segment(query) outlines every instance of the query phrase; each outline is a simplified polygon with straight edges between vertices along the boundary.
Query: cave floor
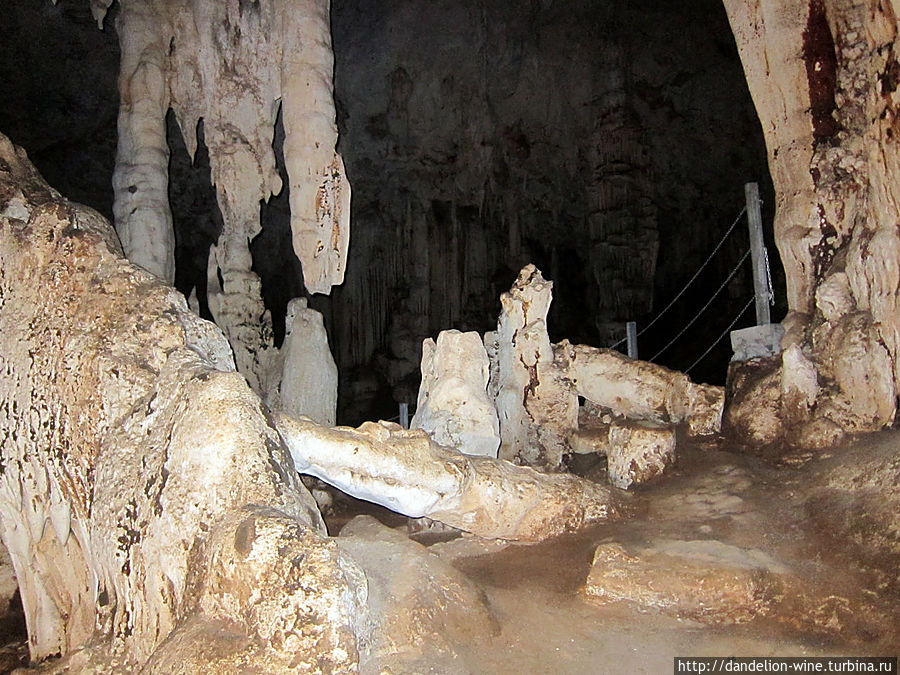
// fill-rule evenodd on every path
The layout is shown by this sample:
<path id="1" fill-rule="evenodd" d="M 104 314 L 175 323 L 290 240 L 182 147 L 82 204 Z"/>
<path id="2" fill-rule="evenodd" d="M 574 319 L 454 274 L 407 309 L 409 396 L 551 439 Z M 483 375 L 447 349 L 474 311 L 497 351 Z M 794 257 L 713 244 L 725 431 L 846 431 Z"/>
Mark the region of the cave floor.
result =
<path id="1" fill-rule="evenodd" d="M 440 629 L 456 636 L 452 649 L 431 660 L 425 647 L 410 670 L 398 661 L 388 671 L 379 667 L 371 672 L 412 673 L 672 673 L 675 656 L 896 656 L 900 637 L 900 519 L 897 484 L 900 431 L 867 436 L 796 465 L 780 465 L 734 451 L 721 442 L 679 446 L 678 461 L 661 480 L 633 491 L 619 520 L 534 545 L 516 545 L 427 530 L 411 535 L 478 589 L 497 629 L 484 632 L 484 622 L 469 622 L 472 607 L 440 607 Z M 697 542 L 752 554 L 751 563 L 763 558 L 786 574 L 780 593 L 750 608 L 752 614 L 735 621 L 715 615 L 699 617 L 674 603 L 653 602 L 657 576 L 636 574 L 623 585 L 633 598 L 602 604 L 583 593 L 597 546 L 614 544 L 632 552 L 639 565 L 643 556 L 695 551 Z M 333 536 L 356 514 L 373 515 L 391 528 L 407 532 L 407 520 L 380 507 L 340 498 L 325 520 Z M 4 629 L 7 646 L 0 650 L 0 673 L 27 663 L 19 607 Z M 826 490 L 846 466 L 889 468 L 849 472 L 855 495 Z M 866 495 L 874 494 L 888 515 L 867 509 Z M 600 465 L 584 473 L 591 480 L 606 480 Z"/>
<path id="2" fill-rule="evenodd" d="M 660 481 L 634 491 L 624 519 L 536 545 L 487 544 L 464 536 L 428 546 L 482 589 L 500 628 L 495 635 L 472 635 L 469 643 L 456 648 L 453 663 L 433 663 L 430 672 L 517 673 L 672 672 L 674 656 L 896 656 L 900 637 L 899 536 L 889 554 L 864 547 L 868 534 L 857 526 L 848 501 L 821 496 L 821 489 L 840 462 L 881 457 L 889 465 L 900 446 L 900 433 L 885 431 L 817 456 L 799 466 L 779 465 L 730 450 L 721 442 L 680 447 L 678 462 Z M 614 542 L 640 552 L 679 542 L 719 542 L 766 558 L 788 573 L 781 595 L 754 618 L 734 622 L 680 615 L 678 607 L 654 606 L 653 602 L 619 601 L 601 605 L 586 599 L 583 591 L 597 545 Z M 587 477 L 602 480 L 603 470 L 593 470 Z M 386 524 L 398 527 L 396 516 L 387 517 Z M 636 598 L 648 589 L 633 588 Z M 426 543 L 428 534 L 412 536 Z"/>

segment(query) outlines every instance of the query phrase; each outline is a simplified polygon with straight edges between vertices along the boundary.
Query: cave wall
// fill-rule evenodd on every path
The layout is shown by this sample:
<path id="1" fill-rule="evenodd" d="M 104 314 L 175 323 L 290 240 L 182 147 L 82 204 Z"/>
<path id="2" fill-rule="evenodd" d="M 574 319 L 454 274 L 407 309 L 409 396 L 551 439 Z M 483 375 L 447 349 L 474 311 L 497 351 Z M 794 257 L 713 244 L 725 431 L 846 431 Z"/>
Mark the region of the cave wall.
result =
<path id="1" fill-rule="evenodd" d="M 332 6 L 340 146 L 354 190 L 352 213 L 355 230 L 345 285 L 317 306 L 325 313 L 343 378 L 342 403 L 363 407 L 381 381 L 381 407 L 369 414 L 396 415 L 394 400 L 415 401 L 421 340 L 449 327 L 483 331 L 495 325 L 500 298 L 524 263 L 535 262 L 555 284 L 550 320 L 551 337 L 605 346 L 623 337 L 624 321 L 645 319 L 681 287 L 743 205 L 742 183 L 755 179 L 766 185 L 764 148 L 724 13 L 717 2 L 696 2 L 685 8 L 655 1 L 611 8 L 575 1 L 514 7 L 472 0 L 457 2 L 335 2 Z M 741 255 L 737 245 L 716 262 L 711 274 L 717 284 Z M 749 278 L 739 277 L 729 294 L 740 298 L 749 293 Z M 673 325 L 690 319 L 690 301 L 670 314 Z M 707 346 L 689 338 L 691 360 Z M 647 351 L 664 340 L 648 334 Z M 731 313 L 727 297 L 718 309 Z"/>
<path id="2" fill-rule="evenodd" d="M 82 0 L 60 0 L 60 2 L 4 2 L 0 33 L 0 81 L 3 87 L 3 102 L 0 106 L 0 130 L 27 150 L 31 159 L 48 181 L 73 199 L 91 206 L 108 218 L 112 217 L 113 190 L 111 178 L 115 160 L 118 95 L 116 81 L 119 57 L 118 42 L 112 24 L 114 12 L 100 31 L 87 3 Z"/>
<path id="3" fill-rule="evenodd" d="M 332 9 L 340 148 L 354 186 L 353 220 L 360 223 L 350 248 L 346 281 L 330 298 L 310 298 L 310 305 L 323 312 L 341 374 L 342 420 L 396 415 L 395 399 L 415 400 L 421 340 L 447 328 L 486 330 L 495 326 L 501 292 L 507 290 L 523 264 L 534 261 L 556 285 L 550 320 L 551 337 L 604 346 L 621 338 L 624 320 L 644 322 L 678 291 L 742 206 L 742 182 L 760 179 L 766 200 L 765 152 L 725 16 L 715 0 L 701 0 L 677 7 L 653 0 L 612 8 L 575 0 L 512 9 L 480 1 L 428 3 L 334 1 Z M 247 275 L 246 251 L 230 237 L 240 269 L 230 276 L 207 275 L 207 252 L 224 230 L 215 190 L 203 187 L 217 175 L 215 152 L 224 142 L 194 120 L 201 105 L 177 93 L 183 124 L 172 111 L 164 127 L 168 151 L 168 194 L 175 232 L 176 286 L 188 295 L 194 290 L 203 316 L 212 316 L 205 294 L 259 283 L 270 318 L 248 341 L 280 344 L 287 302 L 304 291 L 299 260 L 291 253 L 290 181 L 284 165 L 284 125 L 275 118 L 272 155 L 260 165 L 280 177 L 285 189 L 257 208 L 256 197 L 238 200 L 247 208 L 232 231 L 246 231 L 252 262 Z M 64 0 L 56 10 L 76 44 L 101 36 L 111 55 L 101 69 L 89 51 L 71 58 L 73 71 L 93 74 L 94 89 L 81 82 L 79 91 L 112 90 L 118 53 L 112 29 L 97 31 L 82 3 Z M 92 179 L 104 198 L 86 196 L 85 201 L 108 214 L 113 112 L 94 117 L 95 131 L 70 138 L 81 157 L 107 144 L 107 166 Z M 668 314 L 671 327 L 681 327 L 742 253 L 736 243 L 715 260 L 708 274 Z M 45 128 L 53 120 L 17 64 L 12 47 L 3 66 L 34 113 L 31 129 Z M 683 369 L 703 350 L 709 335 L 688 333 L 661 361 Z M 750 292 L 749 276 L 738 276 L 709 314 L 724 317 Z M 725 340 L 695 377 L 715 382 L 730 354 Z M 15 26 L 12 44 L 38 32 L 42 21 L 29 15 Z M 665 329 L 642 336 L 642 354 L 653 354 L 671 333 Z M 189 60 L 177 47 L 191 42 L 186 34 L 175 40 L 175 61 Z M 262 313 L 262 305 L 245 302 L 248 316 Z M 245 320 L 221 321 L 238 333 Z"/>
<path id="4" fill-rule="evenodd" d="M 234 368 L 232 354 L 222 332 L 189 311 L 181 294 L 124 258 L 117 237 L 107 221 L 91 209 L 65 200 L 44 182 L 22 152 L 0 134 L 0 535 L 13 561 L 28 626 L 30 656 L 36 661 L 62 654 L 61 671 L 191 673 L 242 672 L 354 672 L 358 664 L 356 626 L 365 613 L 365 582 L 360 569 L 329 540 L 315 503 L 301 483 L 289 455 L 260 400 Z"/>

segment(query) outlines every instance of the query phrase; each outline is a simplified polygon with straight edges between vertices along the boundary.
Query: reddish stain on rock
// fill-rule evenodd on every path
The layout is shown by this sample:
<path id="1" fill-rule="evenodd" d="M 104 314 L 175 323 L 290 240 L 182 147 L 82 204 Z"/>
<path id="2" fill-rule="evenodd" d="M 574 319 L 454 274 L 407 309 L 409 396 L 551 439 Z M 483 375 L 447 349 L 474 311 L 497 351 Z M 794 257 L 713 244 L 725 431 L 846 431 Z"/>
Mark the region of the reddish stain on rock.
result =
<path id="1" fill-rule="evenodd" d="M 810 105 L 810 113 L 812 117 L 814 138 L 818 141 L 832 138 L 840 131 L 840 126 L 832 115 L 836 107 L 835 97 L 837 62 L 833 37 L 828 23 L 823 0 L 810 0 L 807 24 L 803 34 L 803 56 L 805 63 L 809 87 Z"/>

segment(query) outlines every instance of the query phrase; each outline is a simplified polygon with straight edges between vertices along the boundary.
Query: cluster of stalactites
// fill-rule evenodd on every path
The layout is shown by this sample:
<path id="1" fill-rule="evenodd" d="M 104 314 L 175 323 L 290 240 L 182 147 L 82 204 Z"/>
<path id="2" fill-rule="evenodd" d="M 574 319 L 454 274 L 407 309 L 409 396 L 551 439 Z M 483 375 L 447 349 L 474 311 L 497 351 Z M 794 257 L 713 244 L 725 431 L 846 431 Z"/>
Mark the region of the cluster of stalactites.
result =
<path id="1" fill-rule="evenodd" d="M 306 287 L 312 292 L 326 293 L 343 279 L 349 233 L 349 189 L 341 159 L 335 150 L 337 138 L 332 83 L 333 62 L 328 0 L 228 0 L 221 2 L 151 0 L 144 2 L 122 0 L 116 22 L 121 47 L 119 145 L 114 182 L 116 225 L 128 257 L 170 282 L 174 274 L 174 241 L 167 197 L 167 157 L 165 114 L 170 107 L 176 114 L 190 152 L 197 150 L 197 124 L 202 118 L 211 169 L 225 226 L 215 259 L 224 278 L 231 271 L 249 271 L 248 241 L 259 232 L 259 202 L 282 190 L 272 147 L 275 119 L 281 105 L 285 129 L 284 158 L 290 185 L 291 224 L 294 249 L 302 264 Z M 95 18 L 101 23 L 112 0 L 91 0 Z"/>

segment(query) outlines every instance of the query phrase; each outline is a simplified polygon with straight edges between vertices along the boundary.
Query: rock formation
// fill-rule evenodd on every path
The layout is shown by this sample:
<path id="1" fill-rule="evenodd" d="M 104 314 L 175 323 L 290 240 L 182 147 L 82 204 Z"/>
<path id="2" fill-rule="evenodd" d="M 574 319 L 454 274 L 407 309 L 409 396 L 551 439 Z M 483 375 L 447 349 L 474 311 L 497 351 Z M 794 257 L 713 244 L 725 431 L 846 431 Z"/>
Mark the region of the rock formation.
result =
<path id="1" fill-rule="evenodd" d="M 875 5 L 838 0 L 725 2 L 753 98 L 764 130 L 777 200 L 775 235 L 786 273 L 789 306 L 784 358 L 772 360 L 763 367 L 776 378 L 761 375 L 759 364 L 746 366 L 758 372 L 750 377 L 734 371 L 729 421 L 732 431 L 762 444 L 782 439 L 804 447 L 830 444 L 843 432 L 879 430 L 894 421 L 900 372 L 897 365 L 900 346 L 897 301 L 900 284 L 897 224 L 900 216 L 896 179 L 900 158 L 895 137 L 898 100 L 897 33 L 896 8 L 891 2 Z M 809 383 L 800 399 L 791 395 L 769 413 L 768 431 L 757 426 L 750 409 L 758 397 L 751 391 L 755 386 L 777 391 L 777 379 L 784 379 L 784 391 L 796 390 L 800 379 Z M 816 370 L 816 387 L 811 386 L 810 364 Z M 790 347 L 799 346 L 803 359 Z"/>
<path id="2" fill-rule="evenodd" d="M 368 598 L 371 610 L 363 630 L 367 657 L 365 662 L 366 672 L 429 672 L 439 665 L 442 673 L 463 675 L 478 670 L 478 664 L 465 659 L 466 648 L 475 636 L 492 636 L 499 632 L 498 621 L 483 592 L 474 582 L 433 551 L 410 539 L 403 533 L 385 526 L 370 516 L 358 516 L 342 528 L 336 542 L 338 547 L 360 561 L 370 582 Z"/>
<path id="3" fill-rule="evenodd" d="M 724 404 L 724 393 L 721 387 L 693 383 L 686 375 L 652 363 L 631 359 L 614 350 L 594 348 L 582 345 L 572 346 L 565 341 L 557 347 L 576 394 L 615 416 L 663 424 L 686 424 L 690 433 L 697 436 L 719 433 Z"/>
<path id="4" fill-rule="evenodd" d="M 365 606 L 362 571 L 324 537 L 323 522 L 258 398 L 235 371 L 230 350 L 219 330 L 187 310 L 183 296 L 124 259 L 114 232 L 95 212 L 62 199 L 42 181 L 22 153 L 0 136 L 0 439 L 4 467 L 0 479 L 0 533 L 14 564 L 27 621 L 32 659 L 70 654 L 74 670 L 104 663 L 113 670 L 147 663 L 148 672 L 236 672 L 251 661 L 270 672 L 352 671 L 358 658 L 354 627 Z"/>
<path id="5" fill-rule="evenodd" d="M 496 379 L 490 385 L 499 417 L 501 442 L 500 457 L 525 463 L 554 469 L 559 467 L 567 447 L 566 439 L 577 428 L 578 398 L 565 377 L 566 373 L 557 367 L 547 328 L 547 317 L 552 297 L 552 282 L 547 282 L 534 265 L 526 265 L 509 291 L 501 296 L 502 309 L 496 333 L 491 336 L 496 342 Z"/>
<path id="6" fill-rule="evenodd" d="M 224 228 L 217 244 L 210 249 L 208 290 L 210 309 L 234 349 L 238 370 L 263 394 L 277 388 L 278 369 L 271 362 L 278 359 L 273 342 L 271 321 L 261 300 L 259 279 L 253 270 L 248 242 L 260 232 L 259 204 L 283 188 L 272 147 L 275 121 L 280 107 L 285 126 L 284 162 L 289 184 L 294 251 L 302 263 L 308 291 L 323 294 L 342 281 L 349 237 L 349 188 L 340 156 L 334 151 L 337 138 L 332 90 L 332 58 L 328 0 L 264 0 L 249 3 L 232 0 L 221 3 L 190 2 L 177 6 L 163 2 L 120 2 L 116 20 L 121 48 L 119 143 L 114 181 L 116 225 L 128 258 L 171 283 L 174 277 L 174 237 L 167 193 L 168 179 L 165 114 L 173 109 L 191 155 L 197 150 L 197 129 L 201 119 Z M 112 0 L 94 0 L 92 7 L 100 23 Z"/>
<path id="7" fill-rule="evenodd" d="M 693 383 L 687 376 L 651 363 L 634 360 L 612 350 L 572 344 L 565 340 L 552 346 L 546 323 L 553 287 L 533 264 L 525 266 L 510 291 L 501 297 L 502 310 L 497 331 L 484 334 L 484 348 L 476 333 L 441 332 L 436 343 L 427 339 L 423 346 L 423 378 L 414 425 L 426 430 L 437 443 L 470 455 L 476 444 L 496 449 L 496 437 L 489 435 L 500 418 L 500 458 L 550 471 L 562 469 L 569 453 L 597 453 L 606 455 L 612 484 L 623 488 L 652 479 L 675 461 L 676 426 L 683 425 L 690 436 L 709 436 L 720 432 L 724 402 L 723 388 Z M 585 405 L 579 407 L 579 397 L 584 397 Z"/>
<path id="8" fill-rule="evenodd" d="M 309 308 L 305 298 L 299 298 L 290 302 L 287 311 L 285 340 L 281 350 L 284 361 L 282 374 L 280 380 L 279 401 L 268 402 L 271 407 L 279 409 L 293 416 L 305 415 L 317 423 L 333 427 L 336 421 L 338 374 L 329 346 L 322 315 L 318 312 Z"/>
<path id="9" fill-rule="evenodd" d="M 608 489 L 569 474 L 546 474 L 499 459 L 467 456 L 436 444 L 422 430 L 403 430 L 399 425 L 388 422 L 369 422 L 356 429 L 346 427 L 328 428 L 279 414 L 275 421 L 300 473 L 314 476 L 355 497 L 374 502 L 413 518 L 426 517 L 482 537 L 524 541 L 539 541 L 617 515 L 615 495 Z"/>
<path id="10" fill-rule="evenodd" d="M 493 402 L 487 395 L 489 376 L 489 360 L 480 335 L 474 332 L 464 333 L 453 330 L 440 332 L 436 343 L 429 338 L 422 345 L 422 379 L 415 413 L 410 427 L 425 430 L 439 444 L 458 449 L 465 454 L 496 457 L 500 442 L 498 417 Z"/>

